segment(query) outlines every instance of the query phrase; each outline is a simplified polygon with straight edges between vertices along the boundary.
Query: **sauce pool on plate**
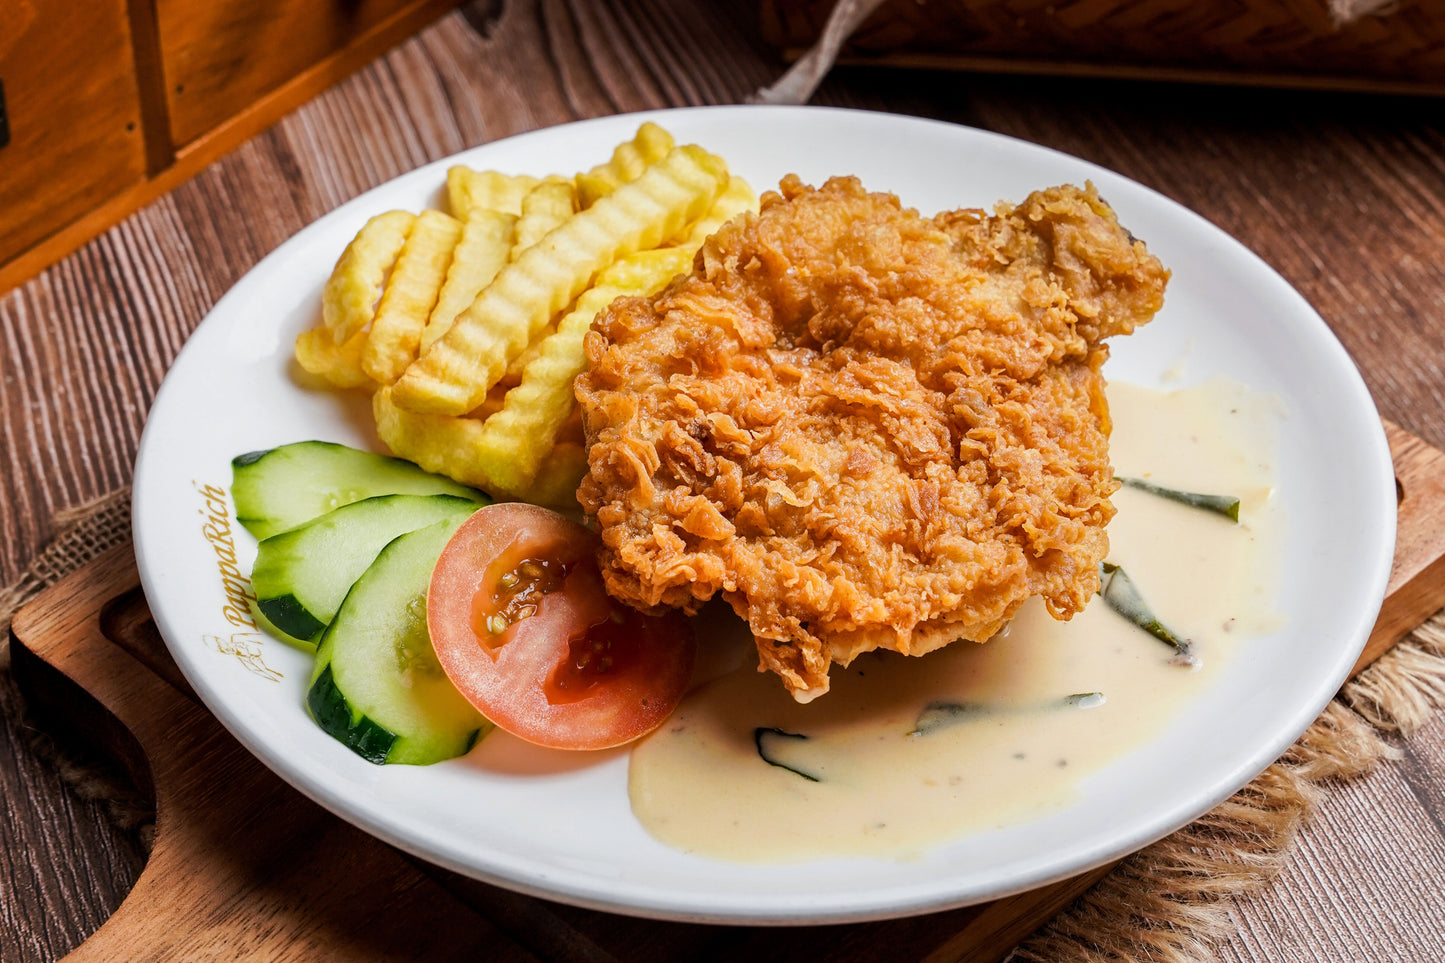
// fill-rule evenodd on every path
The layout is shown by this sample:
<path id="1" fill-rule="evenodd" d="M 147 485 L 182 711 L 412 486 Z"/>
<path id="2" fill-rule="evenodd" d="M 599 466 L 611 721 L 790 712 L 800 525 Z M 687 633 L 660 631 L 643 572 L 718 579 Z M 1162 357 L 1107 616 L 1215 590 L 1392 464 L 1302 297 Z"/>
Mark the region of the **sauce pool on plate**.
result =
<path id="1" fill-rule="evenodd" d="M 1071 803 L 1082 780 L 1165 730 L 1178 707 L 1215 681 L 1236 648 L 1279 626 L 1272 608 L 1282 529 L 1273 462 L 1277 401 L 1218 379 L 1170 393 L 1111 383 L 1111 455 L 1117 474 L 1172 489 L 1239 497 L 1239 521 L 1132 487 L 1116 492 L 1108 561 L 1124 570 L 1153 615 L 1190 645 L 1194 664 L 1098 599 L 1069 623 L 1057 622 L 1032 600 L 999 635 L 982 645 L 960 641 L 920 659 L 873 652 L 834 672 L 832 691 L 809 705 L 795 703 L 771 675 L 757 672 L 741 653 L 752 647 L 744 624 L 726 617 L 713 630 L 733 637 L 741 664 L 691 693 L 666 723 L 631 751 L 629 789 L 633 811 L 652 835 L 677 849 L 731 861 L 776 862 L 842 856 L 909 858 L 960 835 L 1018 822 Z"/>

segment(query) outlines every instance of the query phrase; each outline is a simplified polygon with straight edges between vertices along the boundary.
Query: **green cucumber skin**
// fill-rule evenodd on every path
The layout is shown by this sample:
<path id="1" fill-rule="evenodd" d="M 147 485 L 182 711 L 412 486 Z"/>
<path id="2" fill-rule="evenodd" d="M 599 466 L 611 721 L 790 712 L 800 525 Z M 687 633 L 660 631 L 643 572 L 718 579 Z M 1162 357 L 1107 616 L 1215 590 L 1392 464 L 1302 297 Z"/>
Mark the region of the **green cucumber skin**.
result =
<path id="1" fill-rule="evenodd" d="M 485 494 L 419 468 L 410 462 L 329 442 L 304 441 L 262 451 L 242 454 L 232 460 L 233 478 L 231 489 L 239 523 L 259 539 L 285 531 L 341 506 L 369 497 L 388 494 L 447 495 L 470 499 L 480 506 L 491 502 Z"/>
<path id="2" fill-rule="evenodd" d="M 283 641 L 314 652 L 317 637 L 333 619 L 350 587 L 394 537 L 444 519 L 466 518 L 479 507 L 473 500 L 447 495 L 382 495 L 354 502 L 260 542 L 251 578 L 259 609 L 269 626 L 283 635 Z"/>
<path id="3" fill-rule="evenodd" d="M 335 683 L 329 665 L 315 681 L 308 692 L 307 705 L 319 726 L 369 762 L 380 765 L 388 762 L 388 755 L 399 737 L 364 716 L 356 715 Z"/>
<path id="4" fill-rule="evenodd" d="M 365 716 L 356 714 L 335 684 L 329 666 L 309 689 L 307 704 L 319 726 L 369 762 L 374 764 L 403 763 L 425 764 L 469 752 L 483 733 L 481 728 L 473 730 L 460 751 L 436 759 L 420 758 L 416 760 L 392 758 L 399 737 Z"/>
<path id="5" fill-rule="evenodd" d="M 399 536 L 385 546 L 347 594 L 334 619 L 320 637 L 307 705 L 320 726 L 369 761 L 423 765 L 462 755 L 492 726 L 459 694 L 441 672 L 425 628 L 425 599 L 431 572 L 445 544 L 463 519 L 447 519 Z"/>
<path id="6" fill-rule="evenodd" d="M 270 627 L 286 636 L 285 641 L 309 646 L 315 644 L 310 641 L 323 631 L 327 623 L 318 620 L 294 594 L 289 594 L 257 599 L 257 605 Z"/>
<path id="7" fill-rule="evenodd" d="M 249 599 L 248 606 L 253 618 L 261 629 L 271 636 L 313 657 L 316 649 L 316 641 L 315 637 L 305 640 L 300 640 L 282 631 L 274 625 L 254 599 Z"/>

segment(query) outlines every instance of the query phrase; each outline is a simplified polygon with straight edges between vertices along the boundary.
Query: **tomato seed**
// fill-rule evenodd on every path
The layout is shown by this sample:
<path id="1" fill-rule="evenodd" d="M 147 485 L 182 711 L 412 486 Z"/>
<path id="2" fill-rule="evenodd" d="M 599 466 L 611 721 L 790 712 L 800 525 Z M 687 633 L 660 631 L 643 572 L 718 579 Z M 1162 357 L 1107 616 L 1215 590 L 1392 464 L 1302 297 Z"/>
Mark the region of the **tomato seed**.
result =
<path id="1" fill-rule="evenodd" d="M 515 568 L 500 575 L 490 596 L 496 612 L 485 620 L 485 626 L 492 635 L 503 635 L 513 624 L 537 614 L 542 598 L 552 592 L 562 589 L 573 564 L 544 558 L 525 558 Z"/>

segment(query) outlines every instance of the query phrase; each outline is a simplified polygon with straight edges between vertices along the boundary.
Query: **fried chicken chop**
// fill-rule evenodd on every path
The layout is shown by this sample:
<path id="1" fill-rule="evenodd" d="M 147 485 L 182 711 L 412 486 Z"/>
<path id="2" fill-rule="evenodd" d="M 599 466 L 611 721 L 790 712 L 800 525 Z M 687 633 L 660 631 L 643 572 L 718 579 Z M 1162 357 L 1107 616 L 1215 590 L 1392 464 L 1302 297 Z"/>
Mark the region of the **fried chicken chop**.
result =
<path id="1" fill-rule="evenodd" d="M 586 342 L 589 370 L 576 380 L 591 461 L 578 498 L 602 530 L 602 569 L 610 592 L 637 607 L 677 606 L 691 612 L 719 592 L 752 627 L 762 662 L 803 702 L 828 689 L 828 667 L 880 647 L 918 655 L 955 640 L 986 641 L 1032 596 L 1041 596 L 1053 617 L 1068 620 L 1096 591 L 1113 508 L 1102 338 L 1130 332 L 1160 309 L 1168 273 L 1121 225 L 1093 188 L 1060 187 L 1033 193 L 1021 205 L 920 216 L 889 194 L 868 194 L 855 178 L 835 178 L 816 191 L 791 176 L 761 200 L 761 213 L 736 219 L 705 243 L 692 270 L 653 298 L 621 298 L 596 320 Z"/>

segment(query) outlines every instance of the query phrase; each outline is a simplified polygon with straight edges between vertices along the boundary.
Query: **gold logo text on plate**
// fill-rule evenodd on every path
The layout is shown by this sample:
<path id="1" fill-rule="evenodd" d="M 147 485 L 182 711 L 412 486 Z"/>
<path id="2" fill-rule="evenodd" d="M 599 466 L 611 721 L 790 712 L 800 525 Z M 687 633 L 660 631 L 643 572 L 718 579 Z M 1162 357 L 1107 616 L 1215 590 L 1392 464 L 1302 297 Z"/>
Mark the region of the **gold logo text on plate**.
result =
<path id="1" fill-rule="evenodd" d="M 256 599 L 250 580 L 238 567 L 233 537 L 230 510 L 224 489 L 211 484 L 193 483 L 204 502 L 199 512 L 204 521 L 200 532 L 215 553 L 217 570 L 224 598 L 220 616 L 233 628 L 228 632 L 203 634 L 202 639 L 205 645 L 215 651 L 235 658 L 249 671 L 270 681 L 279 681 L 284 675 L 265 663 L 263 655 L 263 636 L 251 613 L 251 605 Z"/>

